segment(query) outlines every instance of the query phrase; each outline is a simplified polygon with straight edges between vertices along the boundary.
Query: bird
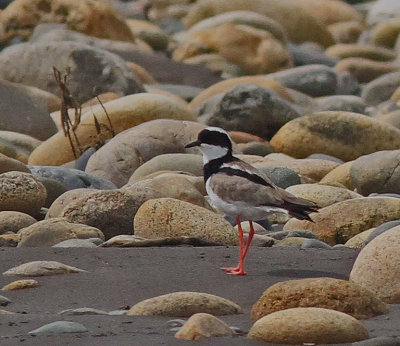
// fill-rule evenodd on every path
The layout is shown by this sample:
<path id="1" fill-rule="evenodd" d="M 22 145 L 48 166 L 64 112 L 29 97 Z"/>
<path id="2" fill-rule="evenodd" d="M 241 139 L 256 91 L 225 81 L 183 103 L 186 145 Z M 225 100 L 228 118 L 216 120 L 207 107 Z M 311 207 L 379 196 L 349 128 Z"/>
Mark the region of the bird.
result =
<path id="1" fill-rule="evenodd" d="M 186 144 L 184 148 L 191 148 L 198 147 L 202 153 L 203 161 L 203 168 L 205 187 L 211 203 L 214 207 L 226 215 L 236 217 L 239 242 L 239 264 L 235 267 L 221 268 L 231 275 L 245 275 L 244 262 L 254 235 L 253 221 L 258 221 L 266 218 L 273 213 L 284 213 L 296 218 L 313 222 L 309 214 L 318 211 L 318 206 L 312 201 L 297 197 L 274 184 L 270 178 L 253 166 L 232 155 L 233 142 L 227 131 L 218 127 L 206 127 L 198 133 L 197 140 Z M 246 244 L 244 243 L 241 221 L 249 221 L 250 230 Z"/>

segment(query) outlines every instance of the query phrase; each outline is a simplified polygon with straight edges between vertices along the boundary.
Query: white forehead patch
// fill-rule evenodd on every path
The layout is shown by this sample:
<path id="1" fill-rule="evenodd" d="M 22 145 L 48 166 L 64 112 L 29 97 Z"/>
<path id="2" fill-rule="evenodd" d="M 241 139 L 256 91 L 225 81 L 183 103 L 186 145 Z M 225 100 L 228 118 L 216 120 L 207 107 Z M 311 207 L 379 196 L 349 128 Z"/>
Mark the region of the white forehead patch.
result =
<path id="1" fill-rule="evenodd" d="M 210 126 L 212 127 L 207 127 L 206 130 L 218 132 L 225 134 L 231 139 L 228 133 L 223 129 L 218 127 L 214 127 Z"/>

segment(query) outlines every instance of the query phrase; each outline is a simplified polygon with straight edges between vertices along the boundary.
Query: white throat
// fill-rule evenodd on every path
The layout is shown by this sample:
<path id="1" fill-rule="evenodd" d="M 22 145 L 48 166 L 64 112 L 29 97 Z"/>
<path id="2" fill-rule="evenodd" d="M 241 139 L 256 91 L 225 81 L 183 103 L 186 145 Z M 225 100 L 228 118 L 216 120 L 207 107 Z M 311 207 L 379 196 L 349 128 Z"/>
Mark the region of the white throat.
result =
<path id="1" fill-rule="evenodd" d="M 200 145 L 200 149 L 203 154 L 203 164 L 207 164 L 210 160 L 218 159 L 223 157 L 227 154 L 229 150 L 227 147 L 223 147 L 215 145 L 205 144 L 207 143 L 203 143 Z"/>

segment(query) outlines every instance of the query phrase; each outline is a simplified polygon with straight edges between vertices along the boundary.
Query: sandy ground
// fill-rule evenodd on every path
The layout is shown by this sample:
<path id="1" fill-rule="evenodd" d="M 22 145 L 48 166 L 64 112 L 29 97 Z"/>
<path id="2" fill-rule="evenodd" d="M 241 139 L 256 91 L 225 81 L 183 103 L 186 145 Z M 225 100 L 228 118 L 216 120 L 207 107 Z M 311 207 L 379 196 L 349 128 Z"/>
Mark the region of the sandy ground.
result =
<path id="1" fill-rule="evenodd" d="M 109 311 L 132 305 L 144 299 L 176 291 L 199 291 L 218 295 L 236 302 L 243 308 L 245 314 L 221 317 L 225 322 L 247 332 L 252 324 L 248 315 L 252 305 L 267 287 L 277 282 L 297 278 L 320 277 L 324 276 L 347 279 L 358 251 L 351 249 L 323 250 L 319 249 L 276 248 L 252 248 L 248 255 L 247 266 L 248 275 L 244 277 L 227 276 L 219 267 L 235 264 L 238 250 L 234 247 L 166 247 L 162 248 L 109 248 L 87 249 L 72 248 L 68 249 L 38 248 L 0 248 L 0 267 L 1 273 L 16 265 L 35 260 L 54 260 L 86 270 L 89 272 L 36 278 L 41 283 L 39 288 L 0 293 L 13 301 L 5 309 L 19 313 L 14 315 L 0 315 L 0 345 L 170 345 L 188 345 L 188 341 L 176 340 L 165 323 L 174 318 L 131 316 L 58 316 L 59 311 L 73 308 L 90 307 Z M 363 321 L 372 336 L 400 336 L 400 305 L 392 305 L 389 314 Z M 79 321 L 89 329 L 89 333 L 58 336 L 29 337 L 28 332 L 43 325 L 58 320 Z M 232 338 L 215 338 L 203 341 L 197 341 L 195 345 L 266 345 L 265 343 L 248 340 L 244 335 Z M 1 287 L 15 279 L 13 277 L 0 276 Z"/>

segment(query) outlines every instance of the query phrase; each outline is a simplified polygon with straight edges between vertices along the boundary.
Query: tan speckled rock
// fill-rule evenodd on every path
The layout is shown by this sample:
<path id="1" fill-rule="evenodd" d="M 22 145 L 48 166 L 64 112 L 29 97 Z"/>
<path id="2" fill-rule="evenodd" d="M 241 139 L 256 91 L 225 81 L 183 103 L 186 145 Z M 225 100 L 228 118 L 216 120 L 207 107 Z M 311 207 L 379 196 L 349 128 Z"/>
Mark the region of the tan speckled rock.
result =
<path id="1" fill-rule="evenodd" d="M 62 263 L 54 261 L 31 261 L 12 268 L 3 273 L 3 275 L 10 276 L 14 275 L 25 276 L 32 276 L 34 277 L 39 276 L 60 275 L 58 274 L 76 273 L 85 272 L 87 271 L 72 266 L 66 265 Z"/>
<path id="2" fill-rule="evenodd" d="M 400 218 L 400 199 L 388 197 L 368 197 L 366 198 L 359 198 L 342 201 L 321 209 L 320 208 L 318 213 L 313 213 L 311 216 L 314 222 L 299 220 L 292 218 L 284 225 L 284 230 L 288 230 L 304 229 L 312 231 L 321 240 L 331 245 L 342 244 L 357 234 L 388 221 L 395 220 Z"/>
<path id="3" fill-rule="evenodd" d="M 79 1 L 59 0 L 16 0 L 1 13 L 0 21 L 1 25 L 0 28 L 2 33 L 0 41 L 5 43 L 17 36 L 21 36 L 25 39 L 29 38 L 35 26 L 41 23 L 66 23 L 70 29 L 88 34 L 87 35 L 124 41 L 133 41 L 134 37 L 124 20 L 113 11 L 111 7 L 101 1 L 83 0 Z"/>
<path id="4" fill-rule="evenodd" d="M 196 313 L 208 313 L 214 315 L 230 315 L 243 313 L 240 306 L 224 298 L 218 296 L 205 293 L 193 292 L 175 292 L 144 300 L 136 304 L 128 311 L 127 315 L 143 315 L 181 317 L 188 317 Z"/>
<path id="5" fill-rule="evenodd" d="M 18 232 L 20 239 L 17 247 L 49 247 L 68 239 L 78 239 L 99 238 L 104 240 L 104 234 L 97 228 L 77 223 L 72 223 L 62 218 L 54 218 L 37 222 L 30 226 L 22 229 Z"/>
<path id="6" fill-rule="evenodd" d="M 399 271 L 400 265 L 400 225 L 389 230 L 375 238 L 362 249 L 355 262 L 352 270 L 350 274 L 350 280 L 355 282 L 373 292 L 378 297 L 387 303 L 396 304 L 400 304 L 400 275 Z"/>
<path id="7" fill-rule="evenodd" d="M 356 319 L 344 313 L 327 309 L 310 307 L 306 308 L 294 308 L 275 312 L 266 316 L 255 322 L 248 334 L 249 339 L 255 339 L 277 344 L 297 344 L 310 343 L 315 344 L 348 343 L 363 340 L 368 338 L 368 333 L 365 327 Z"/>
<path id="8" fill-rule="evenodd" d="M 396 18 L 389 18 L 383 22 L 379 23 L 372 28 L 371 29 L 370 38 L 372 43 L 378 46 L 382 46 L 392 48 L 395 46 L 398 36 L 400 32 L 400 20 L 397 16 Z"/>
<path id="9" fill-rule="evenodd" d="M 130 194 L 121 190 L 98 190 L 76 199 L 70 202 L 62 211 L 60 216 L 73 223 L 80 223 L 98 228 L 102 231 L 106 240 L 116 235 L 125 234 L 133 234 L 133 218 L 141 204 Z"/>
<path id="10" fill-rule="evenodd" d="M 325 184 L 328 185 L 337 183 L 342 185 L 346 187 L 350 190 L 354 190 L 355 189 L 355 185 L 350 176 L 350 172 L 351 166 L 353 163 L 353 161 L 349 161 L 335 168 L 324 176 L 320 181 L 321 184 Z"/>
<path id="11" fill-rule="evenodd" d="M 47 195 L 45 187 L 33 175 L 22 172 L 14 171 L 0 174 L 0 210 L 5 211 L 19 211 L 34 216 L 38 214 L 42 206 L 44 205 Z"/>
<path id="12" fill-rule="evenodd" d="M 195 118 L 191 111 L 181 103 L 163 95 L 146 93 L 139 93 L 119 98 L 104 104 L 113 127 L 114 132 L 117 134 L 127 129 L 148 121 L 160 118 L 170 118 L 180 120 L 185 120 L 194 121 Z M 59 132 L 45 141 L 34 150 L 29 158 L 29 164 L 36 165 L 60 165 L 73 160 L 74 156 L 69 142 L 67 137 L 65 137 L 63 131 Z M 81 121 L 76 130 L 76 134 L 82 147 L 86 147 L 92 145 L 97 135 L 93 119 L 94 113 L 99 123 L 103 125 L 102 130 L 102 136 L 105 138 L 112 138 L 109 122 L 108 118 L 101 105 L 92 108 L 82 115 Z"/>
<path id="13" fill-rule="evenodd" d="M 211 206 L 207 202 L 204 197 L 192 183 L 182 174 L 166 173 L 149 179 L 141 180 L 133 184 L 129 184 L 121 189 L 129 191 L 129 188 L 135 188 L 135 186 L 142 187 L 147 187 L 160 192 L 161 197 L 169 197 L 195 204 L 204 208 L 212 210 Z"/>
<path id="14" fill-rule="evenodd" d="M 237 245 L 237 235 L 232 226 L 220 215 L 201 207 L 180 200 L 169 198 L 161 198 L 147 201 L 140 207 L 135 216 L 134 223 L 135 235 L 150 239 L 167 237 L 184 236 L 196 237 L 204 240 L 229 245 Z"/>
<path id="15" fill-rule="evenodd" d="M 226 336 L 231 336 L 235 334 L 235 333 L 226 323 L 221 320 L 210 314 L 204 313 L 197 313 L 192 315 L 175 335 L 176 338 L 186 340 L 199 340 L 205 338 L 211 337 Z"/>
<path id="16" fill-rule="evenodd" d="M 7 232 L 11 232 L 16 233 L 22 228 L 27 227 L 38 221 L 28 214 L 15 211 L 0 211 L 0 235 Z"/>
<path id="17" fill-rule="evenodd" d="M 400 148 L 400 130 L 370 117 L 356 113 L 340 111 L 325 111 L 311 114 L 292 120 L 284 125 L 275 135 L 270 142 L 276 151 L 284 153 L 297 158 L 303 158 L 315 153 L 327 154 L 336 157 L 345 161 L 349 161 L 363 155 L 375 152 L 379 150 L 388 150 Z"/>
<path id="18" fill-rule="evenodd" d="M 348 240 L 344 245 L 348 247 L 355 248 L 362 248 L 365 244 L 365 242 L 369 236 L 375 229 L 376 228 L 371 228 L 358 234 Z"/>
<path id="19" fill-rule="evenodd" d="M 298 185 L 292 185 L 285 190 L 296 196 L 312 201 L 322 208 L 333 204 L 339 202 L 349 199 L 358 198 L 363 197 L 359 194 L 350 190 L 334 186 L 323 185 L 319 184 L 302 184 Z"/>
<path id="20" fill-rule="evenodd" d="M 9 284 L 8 284 L 1 288 L 1 290 L 6 291 L 11 291 L 29 288 L 34 288 L 39 287 L 39 283 L 37 280 L 31 279 L 26 279 L 24 280 L 20 280 L 14 281 Z"/>
<path id="21" fill-rule="evenodd" d="M 274 312 L 291 308 L 304 307 L 316 307 L 335 310 L 348 314 L 358 319 L 367 319 L 387 312 L 387 307 L 385 303 L 374 296 L 371 292 L 364 288 L 353 282 L 326 277 L 315 278 L 292 280 L 277 283 L 267 289 L 253 306 L 251 312 L 251 319 L 257 320 L 269 314 Z"/>

